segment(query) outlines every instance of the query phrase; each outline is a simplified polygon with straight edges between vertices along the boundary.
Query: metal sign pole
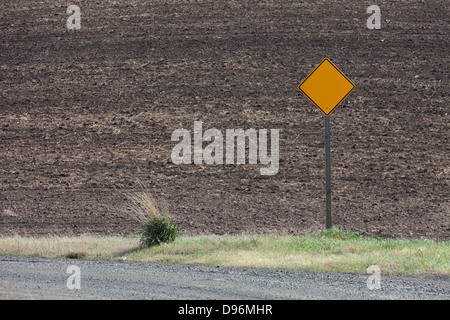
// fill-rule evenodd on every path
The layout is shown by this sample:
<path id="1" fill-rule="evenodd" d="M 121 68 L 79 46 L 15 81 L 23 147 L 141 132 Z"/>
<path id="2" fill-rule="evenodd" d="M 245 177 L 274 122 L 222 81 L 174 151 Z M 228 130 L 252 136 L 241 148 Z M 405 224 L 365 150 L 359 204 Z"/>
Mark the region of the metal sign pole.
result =
<path id="1" fill-rule="evenodd" d="M 330 146 L 330 116 L 324 116 L 325 120 L 325 187 L 326 193 L 325 191 L 326 197 L 326 229 L 330 229 L 332 225 L 331 220 L 331 165 L 330 161 L 331 157 Z"/>

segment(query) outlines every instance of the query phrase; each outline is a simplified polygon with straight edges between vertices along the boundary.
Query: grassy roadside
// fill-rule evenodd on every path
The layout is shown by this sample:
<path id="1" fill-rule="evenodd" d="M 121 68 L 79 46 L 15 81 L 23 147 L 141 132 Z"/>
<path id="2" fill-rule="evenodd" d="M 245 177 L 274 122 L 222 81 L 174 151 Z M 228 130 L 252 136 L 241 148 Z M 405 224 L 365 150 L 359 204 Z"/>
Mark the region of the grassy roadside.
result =
<path id="1" fill-rule="evenodd" d="M 139 248 L 139 239 L 122 237 L 95 237 L 91 236 L 34 238 L 16 237 L 0 237 L 0 255 L 13 256 L 96 259 L 105 260 L 119 260 L 125 256 L 127 261 L 139 261 L 173 263 L 279 268 L 341 272 L 364 273 L 369 265 L 378 265 L 383 274 L 441 274 L 450 275 L 450 242 L 439 242 L 423 239 L 410 240 L 404 239 L 391 239 L 365 238 L 354 232 L 344 232 L 338 228 L 325 231 L 299 236 L 245 235 L 179 237 L 174 242 L 143 249 Z"/>

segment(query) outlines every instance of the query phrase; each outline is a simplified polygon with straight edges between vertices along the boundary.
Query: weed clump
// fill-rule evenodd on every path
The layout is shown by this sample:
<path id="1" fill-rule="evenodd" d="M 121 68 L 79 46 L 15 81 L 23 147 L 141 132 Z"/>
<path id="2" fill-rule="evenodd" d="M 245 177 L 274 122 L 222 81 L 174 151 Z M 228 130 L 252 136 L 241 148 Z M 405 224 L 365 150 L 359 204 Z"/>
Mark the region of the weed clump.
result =
<path id="1" fill-rule="evenodd" d="M 141 247 L 148 247 L 174 241 L 179 234 L 176 224 L 170 220 L 168 207 L 165 205 L 158 205 L 156 201 L 149 191 L 145 190 L 143 191 L 130 194 L 131 206 L 130 208 L 138 221 L 139 225 L 140 243 Z"/>
<path id="2" fill-rule="evenodd" d="M 142 247 L 150 247 L 161 243 L 172 242 L 175 240 L 178 235 L 178 230 L 175 224 L 166 217 L 161 216 L 161 217 L 144 220 L 141 224 L 141 236 L 140 243 Z"/>

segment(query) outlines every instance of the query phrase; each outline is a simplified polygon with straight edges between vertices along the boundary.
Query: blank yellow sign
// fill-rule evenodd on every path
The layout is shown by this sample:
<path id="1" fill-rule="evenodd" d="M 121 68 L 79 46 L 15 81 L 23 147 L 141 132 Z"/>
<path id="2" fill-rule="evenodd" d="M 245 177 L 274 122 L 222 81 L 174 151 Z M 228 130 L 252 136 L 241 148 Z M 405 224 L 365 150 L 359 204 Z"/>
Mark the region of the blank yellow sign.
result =
<path id="1" fill-rule="evenodd" d="M 326 57 L 308 76 L 298 87 L 300 91 L 304 94 L 322 111 L 324 115 L 328 116 L 353 90 L 356 86 Z"/>

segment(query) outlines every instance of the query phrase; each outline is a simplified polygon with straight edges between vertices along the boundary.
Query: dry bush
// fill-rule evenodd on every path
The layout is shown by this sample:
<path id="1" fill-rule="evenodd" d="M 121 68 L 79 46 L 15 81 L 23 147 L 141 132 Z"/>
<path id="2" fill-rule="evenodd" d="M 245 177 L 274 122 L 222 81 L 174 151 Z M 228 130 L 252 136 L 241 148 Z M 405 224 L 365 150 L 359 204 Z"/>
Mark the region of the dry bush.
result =
<path id="1" fill-rule="evenodd" d="M 142 247 L 148 247 L 165 242 L 173 242 L 179 233 L 175 224 L 170 219 L 168 206 L 162 202 L 158 203 L 150 192 L 141 184 L 140 191 L 138 192 L 132 192 L 127 195 L 130 200 L 130 209 L 134 216 L 138 221 L 140 228 L 140 242 Z"/>

